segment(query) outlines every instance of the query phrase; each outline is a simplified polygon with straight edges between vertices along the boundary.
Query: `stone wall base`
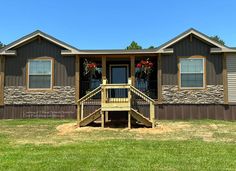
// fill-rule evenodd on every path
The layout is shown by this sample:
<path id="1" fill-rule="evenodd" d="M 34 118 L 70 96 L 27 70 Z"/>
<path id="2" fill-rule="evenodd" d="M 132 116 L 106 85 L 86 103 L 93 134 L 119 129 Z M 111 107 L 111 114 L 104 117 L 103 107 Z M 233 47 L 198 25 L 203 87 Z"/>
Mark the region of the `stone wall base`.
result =
<path id="1" fill-rule="evenodd" d="M 223 104 L 224 102 L 224 98 L 223 85 L 209 85 L 205 88 L 207 89 L 183 90 L 179 90 L 178 86 L 174 85 L 163 85 L 162 88 L 163 103 L 174 104 Z"/>
<path id="2" fill-rule="evenodd" d="M 26 87 L 22 86 L 5 86 L 4 89 L 4 104 L 8 105 L 19 104 L 23 105 L 28 104 L 34 105 L 43 104 L 75 104 L 75 87 L 67 86 L 54 86 L 52 91 L 32 91 L 26 90 Z"/>

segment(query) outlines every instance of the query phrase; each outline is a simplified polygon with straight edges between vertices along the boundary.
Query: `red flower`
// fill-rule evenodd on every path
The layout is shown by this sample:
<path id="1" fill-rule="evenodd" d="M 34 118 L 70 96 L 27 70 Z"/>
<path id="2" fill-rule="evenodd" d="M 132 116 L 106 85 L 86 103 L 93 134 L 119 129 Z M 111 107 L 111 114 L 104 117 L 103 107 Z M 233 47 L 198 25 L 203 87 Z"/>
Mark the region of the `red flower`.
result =
<path id="1" fill-rule="evenodd" d="M 87 67 L 90 69 L 93 69 L 97 67 L 95 63 L 90 63 L 88 65 L 87 63 Z"/>
<path id="2" fill-rule="evenodd" d="M 143 60 L 142 59 L 140 63 L 143 65 L 146 65 L 146 61 Z"/>
<path id="3" fill-rule="evenodd" d="M 139 62 L 136 66 L 137 68 L 141 68 L 142 66 L 141 62 L 140 64 Z"/>
<path id="4" fill-rule="evenodd" d="M 153 67 L 153 63 L 151 61 L 149 64 L 149 67 Z"/>

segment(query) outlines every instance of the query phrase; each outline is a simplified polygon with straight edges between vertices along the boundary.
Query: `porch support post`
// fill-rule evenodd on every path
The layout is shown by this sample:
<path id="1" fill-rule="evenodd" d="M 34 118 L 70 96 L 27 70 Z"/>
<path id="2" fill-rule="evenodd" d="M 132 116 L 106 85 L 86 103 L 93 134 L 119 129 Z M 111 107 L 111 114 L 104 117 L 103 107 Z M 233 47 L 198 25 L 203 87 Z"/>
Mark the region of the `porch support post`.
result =
<path id="1" fill-rule="evenodd" d="M 158 93 L 157 91 L 158 95 L 157 93 L 158 100 L 158 103 L 162 103 L 162 65 L 161 54 L 158 54 L 158 63 L 157 78 L 158 79 L 157 83 L 158 81 L 157 85 Z"/>
<path id="2" fill-rule="evenodd" d="M 76 55 L 75 64 L 75 97 L 76 95 L 75 99 L 77 106 L 77 126 L 80 127 L 81 115 L 81 110 L 80 103 L 78 103 L 80 92 L 80 59 L 78 55 Z"/>
<path id="3" fill-rule="evenodd" d="M 104 115 L 105 112 L 101 110 L 101 127 L 104 128 L 105 126 L 105 115 L 104 117 L 105 113 Z"/>
<path id="4" fill-rule="evenodd" d="M 109 120 L 108 115 L 108 111 L 106 111 L 105 114 L 105 122 L 108 122 Z"/>
<path id="5" fill-rule="evenodd" d="M 131 111 L 128 111 L 128 129 L 131 129 Z"/>
<path id="6" fill-rule="evenodd" d="M 106 79 L 106 57 L 104 56 L 102 56 L 102 80 Z"/>
<path id="7" fill-rule="evenodd" d="M 152 128 L 155 128 L 155 104 L 152 102 L 150 102 L 150 119 L 152 123 Z"/>
<path id="8" fill-rule="evenodd" d="M 222 73 L 223 77 L 223 82 L 224 96 L 224 104 L 228 104 L 228 85 L 227 70 L 227 63 L 226 65 L 227 60 L 226 62 L 227 58 L 226 53 L 224 53 L 223 56 L 223 75 Z"/>
<path id="9" fill-rule="evenodd" d="M 77 126 L 80 127 L 81 115 L 81 110 L 79 102 L 77 105 Z"/>
<path id="10" fill-rule="evenodd" d="M 75 92 L 76 96 L 75 98 L 76 100 L 76 104 L 77 102 L 78 101 L 80 97 L 79 98 L 80 94 L 80 59 L 79 55 L 76 55 L 75 66 L 75 86 L 76 94 Z"/>
<path id="11" fill-rule="evenodd" d="M 5 68 L 5 58 L 4 56 L 0 56 L 0 106 L 3 106 L 4 104 L 4 82 Z"/>
<path id="12" fill-rule="evenodd" d="M 130 64 L 131 70 L 131 85 L 135 86 L 135 56 L 130 56 L 130 60 L 131 66 Z"/>

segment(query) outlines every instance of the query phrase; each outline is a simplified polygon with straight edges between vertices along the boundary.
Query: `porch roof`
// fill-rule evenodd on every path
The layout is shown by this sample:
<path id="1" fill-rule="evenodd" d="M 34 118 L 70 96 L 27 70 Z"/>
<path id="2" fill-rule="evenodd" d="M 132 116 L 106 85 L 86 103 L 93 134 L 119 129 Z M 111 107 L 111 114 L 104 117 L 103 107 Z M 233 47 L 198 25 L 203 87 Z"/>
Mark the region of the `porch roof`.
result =
<path id="1" fill-rule="evenodd" d="M 167 53 L 173 53 L 173 49 L 172 48 L 166 49 L 159 51 L 159 49 L 158 48 L 155 48 L 151 49 L 146 49 L 130 50 L 119 49 L 97 50 L 79 50 L 79 55 L 123 55 L 140 54 L 150 54 Z M 63 53 L 61 54 L 65 54 L 68 52 L 65 50 L 61 52 Z"/>

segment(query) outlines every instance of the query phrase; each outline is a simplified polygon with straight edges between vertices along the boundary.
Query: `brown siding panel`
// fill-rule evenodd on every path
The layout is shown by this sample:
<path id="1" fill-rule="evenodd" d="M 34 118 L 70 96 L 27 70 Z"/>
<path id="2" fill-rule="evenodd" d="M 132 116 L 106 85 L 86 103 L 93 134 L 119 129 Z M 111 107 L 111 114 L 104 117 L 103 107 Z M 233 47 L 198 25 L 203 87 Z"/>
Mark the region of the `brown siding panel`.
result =
<path id="1" fill-rule="evenodd" d="M 161 105 L 156 105 L 156 119 L 159 120 L 180 120 L 201 119 L 207 119 L 226 120 L 236 120 L 236 105 L 224 105 L 204 104 L 203 105 L 197 104 L 165 104 Z"/>
<path id="2" fill-rule="evenodd" d="M 186 57 L 195 55 L 199 55 L 207 57 L 207 65 L 206 67 L 207 71 L 206 76 L 207 74 L 207 84 L 210 85 L 221 85 L 223 84 L 222 77 L 223 63 L 222 58 L 223 60 L 223 54 L 210 54 L 210 50 L 211 46 L 200 40 L 194 36 L 192 37 L 192 41 L 191 43 L 190 38 L 189 36 L 178 42 L 171 47 L 168 48 L 174 48 L 174 52 L 173 54 L 163 55 L 162 58 L 163 85 L 177 85 L 178 83 L 177 76 L 178 70 L 177 65 L 178 61 L 178 57 Z"/>
<path id="3" fill-rule="evenodd" d="M 31 59 L 39 57 L 46 56 L 55 58 L 55 71 L 54 75 L 55 77 L 55 86 L 74 86 L 75 82 L 75 64 L 74 66 L 75 61 L 75 57 L 73 56 L 62 56 L 61 53 L 62 48 L 44 39 L 41 39 L 40 43 L 37 39 L 31 42 L 20 47 L 16 49 L 17 51 L 17 56 L 10 56 L 6 58 L 6 70 L 5 85 L 8 86 L 25 86 L 26 82 L 26 67 L 25 67 L 28 59 Z"/>
<path id="4" fill-rule="evenodd" d="M 162 81 L 163 85 L 177 85 L 177 71 L 178 73 L 177 66 L 177 58 L 175 56 L 171 55 L 162 55 Z"/>
<path id="5" fill-rule="evenodd" d="M 229 120 L 236 120 L 236 105 L 223 105 L 205 104 L 201 105 L 193 104 L 163 104 L 161 105 L 155 105 L 155 114 L 157 120 L 180 120 L 203 119 Z M 0 107 L 0 119 L 9 119 L 32 118 L 62 118 L 60 119 L 68 118 L 72 118 L 76 119 L 76 105 L 6 105 Z M 88 116 L 89 113 L 92 112 L 100 107 L 99 103 L 91 105 L 87 104 L 86 103 L 84 117 Z M 145 115 L 143 116 L 149 117 L 149 104 L 143 104 L 139 107 L 139 111 Z"/>
<path id="6" fill-rule="evenodd" d="M 74 105 L 5 105 L 4 107 L 0 107 L 0 119 L 12 119 L 31 118 L 58 118 L 63 119 L 76 118 L 76 106 Z"/>

